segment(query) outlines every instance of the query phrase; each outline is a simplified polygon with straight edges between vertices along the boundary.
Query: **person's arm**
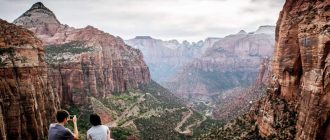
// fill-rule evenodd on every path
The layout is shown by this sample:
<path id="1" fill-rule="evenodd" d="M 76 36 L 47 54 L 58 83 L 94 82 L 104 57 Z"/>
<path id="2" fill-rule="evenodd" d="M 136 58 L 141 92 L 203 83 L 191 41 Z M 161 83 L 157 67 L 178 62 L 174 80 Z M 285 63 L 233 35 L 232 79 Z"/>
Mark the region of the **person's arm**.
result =
<path id="1" fill-rule="evenodd" d="M 87 136 L 88 140 L 92 140 L 91 136 L 88 134 Z"/>
<path id="2" fill-rule="evenodd" d="M 107 136 L 108 138 L 106 139 L 111 140 L 111 135 L 110 137 L 111 133 L 111 132 L 109 128 L 108 127 Z"/>
<path id="3" fill-rule="evenodd" d="M 78 140 L 79 139 L 79 135 L 77 125 L 77 119 L 75 114 L 72 120 L 73 121 L 74 133 L 73 132 L 74 139 Z"/>

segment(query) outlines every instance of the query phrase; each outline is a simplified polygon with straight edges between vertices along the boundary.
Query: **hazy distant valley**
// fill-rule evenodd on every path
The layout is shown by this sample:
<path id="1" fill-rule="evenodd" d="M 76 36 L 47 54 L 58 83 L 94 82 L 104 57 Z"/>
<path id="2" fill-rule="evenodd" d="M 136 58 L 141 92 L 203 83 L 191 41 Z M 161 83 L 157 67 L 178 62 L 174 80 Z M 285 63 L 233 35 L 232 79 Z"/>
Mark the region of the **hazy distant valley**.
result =
<path id="1" fill-rule="evenodd" d="M 144 56 L 144 59 L 150 70 L 151 74 L 151 78 L 174 93 L 177 96 L 185 100 L 202 114 L 210 116 L 213 118 L 221 118 L 227 120 L 235 116 L 224 117 L 215 112 L 220 108 L 216 105 L 220 103 L 222 107 L 227 108 L 227 104 L 231 104 L 234 102 L 228 102 L 226 98 L 232 98 L 239 100 L 238 98 L 245 98 L 237 104 L 237 108 L 244 106 L 249 106 L 249 102 L 255 102 L 262 95 L 246 95 L 252 98 L 243 97 L 255 83 L 263 62 L 271 59 L 274 48 L 275 40 L 275 26 L 261 26 L 254 32 L 247 33 L 243 30 L 236 34 L 229 35 L 223 38 L 214 37 L 210 37 L 205 40 L 191 43 L 187 41 L 180 42 L 175 40 L 164 41 L 147 36 L 139 36 L 133 39 L 124 41 L 129 45 L 141 50 Z M 233 112 L 234 109 L 225 109 L 225 112 L 231 112 L 238 115 L 244 113 L 244 111 L 239 112 Z"/>

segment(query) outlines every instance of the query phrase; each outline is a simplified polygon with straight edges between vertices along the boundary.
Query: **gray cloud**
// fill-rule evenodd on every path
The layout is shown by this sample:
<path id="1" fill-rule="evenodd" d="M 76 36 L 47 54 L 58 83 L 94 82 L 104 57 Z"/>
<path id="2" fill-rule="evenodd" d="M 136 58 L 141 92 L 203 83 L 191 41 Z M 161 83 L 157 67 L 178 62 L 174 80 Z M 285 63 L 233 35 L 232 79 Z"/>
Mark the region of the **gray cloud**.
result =
<path id="1" fill-rule="evenodd" d="M 12 21 L 24 12 L 29 9 L 31 5 L 38 1 L 43 2 L 45 6 L 52 10 L 56 15 L 60 22 L 75 27 L 81 28 L 90 25 L 94 26 L 109 33 L 120 36 L 125 39 L 128 39 L 138 35 L 148 35 L 163 39 L 196 40 L 203 39 L 210 36 L 223 36 L 237 32 L 242 29 L 249 31 L 256 30 L 258 26 L 268 24 L 275 25 L 279 13 L 285 0 L 165 0 L 75 0 L 58 0 L 54 1 L 46 0 L 0 0 L 0 18 L 10 21 Z"/>

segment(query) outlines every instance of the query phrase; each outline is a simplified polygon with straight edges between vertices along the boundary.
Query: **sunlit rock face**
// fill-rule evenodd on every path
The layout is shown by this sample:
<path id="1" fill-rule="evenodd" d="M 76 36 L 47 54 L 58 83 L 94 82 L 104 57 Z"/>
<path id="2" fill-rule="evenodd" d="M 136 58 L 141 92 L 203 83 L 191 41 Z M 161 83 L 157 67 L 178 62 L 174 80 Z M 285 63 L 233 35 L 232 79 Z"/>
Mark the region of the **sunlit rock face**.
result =
<path id="1" fill-rule="evenodd" d="M 275 40 L 274 26 L 262 26 L 255 32 L 247 33 L 243 30 L 236 34 L 230 35 L 223 38 L 220 38 L 213 44 L 203 51 L 204 52 L 201 56 L 185 66 L 183 70 L 174 78 L 173 78 L 166 83 L 166 87 L 172 90 L 173 92 L 182 97 L 200 100 L 211 100 L 211 96 L 219 94 L 231 89 L 239 87 L 241 88 L 247 87 L 254 83 L 258 74 L 260 65 L 264 59 L 269 59 L 272 55 L 274 48 Z"/>
<path id="2" fill-rule="evenodd" d="M 49 84 L 50 81 L 47 78 L 47 69 L 45 59 L 45 55 L 41 40 L 37 39 L 32 32 L 0 19 L 0 139 L 7 140 L 5 139 L 12 140 L 18 139 L 33 140 L 46 139 L 47 135 L 47 128 L 50 123 L 55 121 L 55 114 L 54 114 L 59 106 L 59 100 L 57 94 L 53 93 Z"/>
<path id="3" fill-rule="evenodd" d="M 192 61 L 192 60 L 200 55 L 201 49 L 204 45 L 204 41 L 200 41 L 196 43 L 191 43 L 187 41 L 180 42 L 176 40 L 163 41 L 159 39 L 155 39 L 149 36 L 138 36 L 132 39 L 124 41 L 129 45 L 140 50 L 144 54 L 144 59 L 149 67 L 152 78 L 155 81 L 162 84 L 172 77 L 188 63 Z M 209 45 L 212 45 L 212 42 L 208 42 Z"/>
<path id="4" fill-rule="evenodd" d="M 295 127 L 294 135 L 295 139 L 308 140 L 316 139 L 321 140 L 330 138 L 330 101 L 329 70 L 330 58 L 329 54 L 330 50 L 330 30 L 329 26 L 330 8 L 330 0 L 324 0 L 306 1 L 304 0 L 287 0 L 280 14 L 280 17 L 277 23 L 276 36 L 276 48 L 274 56 L 273 69 L 270 92 L 270 97 L 261 102 L 258 118 L 259 133 L 263 136 L 277 135 L 286 130 L 283 126 L 287 120 L 293 119 L 291 126 Z M 284 112 L 286 110 L 291 110 L 297 114 L 288 118 Z M 277 104 L 273 101 L 279 99 L 284 100 L 288 104 Z M 278 129 L 276 126 L 280 126 Z"/>
<path id="5" fill-rule="evenodd" d="M 41 3 L 36 3 L 20 17 L 14 21 L 15 24 L 26 28 L 34 32 L 45 44 L 46 59 L 49 66 L 48 71 L 48 77 L 51 81 L 51 85 L 55 94 L 60 96 L 62 104 L 70 104 L 68 103 L 81 104 L 85 100 L 87 96 L 102 97 L 109 96 L 114 92 L 122 92 L 128 89 L 138 87 L 140 84 L 149 83 L 150 79 L 149 69 L 143 60 L 143 56 L 140 51 L 125 44 L 121 38 L 116 37 L 90 26 L 84 28 L 78 29 L 61 24 L 56 18 L 53 12 L 48 9 Z"/>

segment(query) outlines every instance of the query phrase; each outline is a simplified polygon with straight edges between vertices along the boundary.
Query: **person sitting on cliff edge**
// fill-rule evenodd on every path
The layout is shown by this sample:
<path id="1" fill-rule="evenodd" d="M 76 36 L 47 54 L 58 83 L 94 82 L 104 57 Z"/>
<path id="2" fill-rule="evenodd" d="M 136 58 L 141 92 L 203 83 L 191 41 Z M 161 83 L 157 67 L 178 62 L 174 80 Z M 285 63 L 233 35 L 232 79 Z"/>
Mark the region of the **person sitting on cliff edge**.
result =
<path id="1" fill-rule="evenodd" d="M 87 131 L 87 139 L 90 140 L 113 140 L 110 137 L 111 133 L 109 127 L 102 125 L 100 116 L 96 114 L 91 114 L 90 117 L 90 122 L 93 126 Z"/>
<path id="2" fill-rule="evenodd" d="M 64 127 L 65 123 L 66 125 L 70 119 L 70 115 L 69 115 L 68 111 L 64 110 L 59 110 L 56 115 L 57 123 L 54 123 L 50 124 L 48 134 L 48 140 L 78 140 L 79 138 L 78 130 L 77 125 L 77 119 L 75 115 L 73 116 L 72 120 L 74 129 L 74 133 L 72 133 L 70 129 Z"/>

